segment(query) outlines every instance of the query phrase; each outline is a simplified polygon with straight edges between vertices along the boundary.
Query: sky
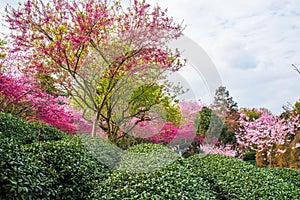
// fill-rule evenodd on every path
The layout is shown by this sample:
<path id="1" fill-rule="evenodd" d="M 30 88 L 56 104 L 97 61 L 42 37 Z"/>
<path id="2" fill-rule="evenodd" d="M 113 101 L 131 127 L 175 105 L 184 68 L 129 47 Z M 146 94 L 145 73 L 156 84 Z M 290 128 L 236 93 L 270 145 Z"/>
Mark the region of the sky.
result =
<path id="1" fill-rule="evenodd" d="M 221 77 L 222 83 L 228 89 L 230 94 L 240 107 L 264 107 L 270 109 L 274 114 L 278 114 L 283 111 L 282 106 L 289 103 L 293 104 L 300 99 L 300 75 L 292 68 L 291 63 L 300 67 L 300 1 L 288 0 L 279 1 L 275 0 L 225 0 L 150 0 L 151 4 L 157 4 L 164 8 L 168 8 L 169 15 L 173 17 L 176 22 L 182 22 L 187 26 L 184 32 L 184 34 L 201 46 L 211 59 Z"/>
<path id="2" fill-rule="evenodd" d="M 293 104 L 300 99 L 300 76 L 293 68 L 291 64 L 294 64 L 300 68 L 300 1 L 290 0 L 218 0 L 147 0 L 153 5 L 157 4 L 164 8 L 168 8 L 168 15 L 172 16 L 177 23 L 182 23 L 187 26 L 184 31 L 184 35 L 199 46 L 195 50 L 196 53 L 201 48 L 204 52 L 199 53 L 211 59 L 209 66 L 213 66 L 221 79 L 221 83 L 228 89 L 230 94 L 237 103 L 239 107 L 255 108 L 264 107 L 277 114 L 283 111 L 282 106 L 289 103 Z M 205 103 L 209 104 L 212 99 L 214 91 L 206 85 L 210 78 L 202 74 L 202 77 L 194 75 L 193 71 L 189 71 L 190 65 L 182 69 L 181 78 L 190 88 L 195 93 L 195 98 L 200 99 Z M 0 6 L 0 10 L 3 11 L 4 6 L 8 4 L 15 6 L 17 2 L 8 0 L 1 0 Z M 206 87 L 206 91 L 202 89 Z M 206 94 L 208 90 L 210 94 Z M 197 63 L 191 63 L 197 65 Z"/>

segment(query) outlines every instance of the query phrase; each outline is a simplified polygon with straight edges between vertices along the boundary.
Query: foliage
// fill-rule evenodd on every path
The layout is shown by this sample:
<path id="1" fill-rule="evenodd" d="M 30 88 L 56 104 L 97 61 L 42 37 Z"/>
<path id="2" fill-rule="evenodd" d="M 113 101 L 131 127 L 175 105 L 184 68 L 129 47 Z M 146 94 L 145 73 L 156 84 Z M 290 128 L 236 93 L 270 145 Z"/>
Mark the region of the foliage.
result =
<path id="1" fill-rule="evenodd" d="M 119 165 L 117 169 L 121 171 L 124 171 L 130 173 L 140 173 L 149 172 L 162 169 L 163 168 L 167 166 L 176 160 L 179 156 L 178 154 L 168 148 L 164 146 L 148 143 L 147 144 L 143 144 L 132 147 L 125 151 L 123 155 Z"/>
<path id="2" fill-rule="evenodd" d="M 204 158 L 198 155 L 195 155 L 187 159 L 193 169 L 194 170 L 198 170 L 201 177 L 213 185 L 214 190 L 218 191 L 219 199 L 293 199 L 300 195 L 300 189 L 298 186 L 298 182 L 294 183 L 289 177 L 298 177 L 300 173 L 299 171 L 282 169 L 282 173 L 277 171 L 278 175 L 274 176 L 274 172 L 267 169 L 256 168 L 255 166 L 234 158 L 227 157 L 223 155 L 208 155 Z"/>
<path id="3" fill-rule="evenodd" d="M 205 181 L 194 171 L 189 169 L 182 158 L 172 157 L 167 164 L 158 158 L 162 158 L 160 154 L 172 154 L 172 152 L 165 147 L 160 145 L 148 144 L 144 144 L 128 149 L 128 153 L 130 153 L 131 157 L 125 156 L 124 160 L 128 166 L 124 165 L 120 166 L 119 170 L 113 171 L 109 178 L 104 181 L 98 188 L 97 192 L 97 199 L 193 199 L 217 199 L 214 192 L 207 181 Z M 146 168 L 150 171 L 136 171 L 136 167 Z M 125 166 L 127 170 L 123 170 Z M 133 157 L 133 152 L 135 156 Z"/>
<path id="4" fill-rule="evenodd" d="M 131 153 L 142 153 L 140 154 L 147 153 L 151 153 L 162 150 L 166 150 L 167 149 L 166 147 L 162 145 L 159 145 L 148 143 L 144 144 L 140 144 L 129 148 L 127 151 Z"/>
<path id="5" fill-rule="evenodd" d="M 298 101 L 294 104 L 293 108 L 293 112 L 297 115 L 300 115 L 300 101 Z"/>
<path id="6" fill-rule="evenodd" d="M 173 104 L 171 97 L 165 95 L 163 91 L 163 87 L 159 85 L 154 84 L 146 84 L 137 88 L 133 93 L 129 100 L 129 111 L 131 116 L 128 120 L 124 119 L 124 115 L 122 111 L 116 113 L 122 113 L 122 116 L 118 117 L 121 125 L 120 130 L 127 135 L 129 134 L 137 138 L 149 138 L 154 135 L 159 133 L 163 127 L 169 124 L 176 126 L 180 125 L 181 114 L 178 106 Z M 124 138 L 124 133 L 119 136 Z"/>
<path id="7" fill-rule="evenodd" d="M 277 153 L 274 157 L 272 164 L 273 167 L 283 167 L 287 168 L 300 169 L 300 131 L 298 130 L 293 138 L 290 142 L 287 142 L 283 145 L 277 145 Z"/>
<path id="8" fill-rule="evenodd" d="M 244 155 L 244 156 L 243 160 L 250 163 L 255 165 L 256 159 L 255 155 L 256 157 L 256 151 L 252 150 L 248 152 Z"/>
<path id="9" fill-rule="evenodd" d="M 249 117 L 249 119 L 253 121 L 258 119 L 263 113 L 266 110 L 262 109 L 258 109 L 254 108 L 250 109 L 243 108 L 242 110 L 241 108 L 241 113 L 242 113 Z"/>
<path id="10" fill-rule="evenodd" d="M 83 134 L 79 136 L 85 148 L 98 162 L 107 167 L 111 169 L 116 168 L 117 168 L 121 160 L 122 155 L 123 156 L 124 152 L 113 144 L 108 140 L 98 136 L 99 137 L 93 137 L 89 134 Z"/>
<path id="11" fill-rule="evenodd" d="M 218 136 L 218 140 L 221 144 L 225 145 L 229 144 L 227 145 L 232 145 L 236 146 L 236 137 L 234 133 L 233 131 L 233 133 L 228 131 L 228 128 L 225 124 L 223 128 L 223 129 L 219 137 Z"/>
<path id="12" fill-rule="evenodd" d="M 12 139 L 18 141 L 23 144 L 28 144 L 33 143 L 39 141 L 55 141 L 60 140 L 66 137 L 66 133 L 62 132 L 57 129 L 53 127 L 48 125 L 35 122 L 29 122 L 11 114 L 7 114 L 2 112 L 0 112 L 0 138 L 7 138 Z"/>
<path id="13" fill-rule="evenodd" d="M 0 38 L 0 59 L 7 57 L 6 56 L 5 50 L 6 48 L 7 42 L 5 41 Z M 1 62 L 0 64 L 0 70 L 1 68 Z"/>
<path id="14" fill-rule="evenodd" d="M 266 171 L 266 172 L 271 174 L 273 176 L 277 178 L 279 178 L 285 181 L 286 182 L 294 184 L 296 187 L 300 188 L 300 175 L 299 170 L 284 168 L 262 168 L 262 171 Z"/>
<path id="15" fill-rule="evenodd" d="M 114 171 L 111 175 L 99 188 L 97 192 L 98 196 L 97 199 L 196 199 L 217 199 L 215 192 L 211 188 L 209 183 L 192 171 L 185 168 L 179 160 L 166 168 L 159 171 L 148 173 L 125 173 L 121 171 Z"/>
<path id="16" fill-rule="evenodd" d="M 196 199 L 292 199 L 300 195 L 299 183 L 300 171 L 287 169 L 259 169 L 240 160 L 220 155 L 195 155 L 186 159 L 180 157 L 165 146 L 148 143 L 132 147 L 125 151 L 111 148 L 111 143 L 98 137 L 93 137 L 89 135 L 82 135 L 78 136 L 69 136 L 57 141 L 40 141 L 24 145 L 12 137 L 1 137 L 0 156 L 0 183 L 1 191 L 0 198 L 19 199 Z M 116 170 L 108 170 L 107 163 L 117 164 Z"/>
<path id="17" fill-rule="evenodd" d="M 215 114 L 221 118 L 224 125 L 224 129 L 220 135 L 219 140 L 222 144 L 226 145 L 227 144 L 235 145 L 236 143 L 235 132 L 239 127 L 238 119 L 239 119 L 238 107 L 237 104 L 229 94 L 229 92 L 226 88 L 225 86 L 220 86 L 216 91 L 215 93 L 214 102 L 212 106 L 212 110 L 213 110 Z"/>
<path id="18" fill-rule="evenodd" d="M 130 104 L 130 114 L 136 117 L 140 119 L 138 120 L 144 121 L 148 119 L 143 119 L 148 116 L 145 112 L 141 112 L 141 109 L 148 110 L 150 111 L 152 107 L 160 105 L 159 109 L 163 110 L 159 112 L 161 113 L 155 112 L 157 113 L 165 116 L 158 116 L 169 122 L 172 122 L 177 125 L 180 123 L 180 112 L 178 107 L 173 106 L 171 102 L 173 100 L 169 97 L 164 94 L 163 90 L 163 86 L 155 84 L 144 84 L 137 88 L 137 90 L 133 92 L 133 93 L 129 100 Z"/>
<path id="19" fill-rule="evenodd" d="M 69 137 L 59 141 L 39 142 L 26 145 L 22 145 L 8 138 L 1 139 L 1 171 L 0 176 L 1 194 L 0 198 L 11 199 L 86 199 L 91 198 L 92 191 L 96 188 L 99 183 L 106 175 L 108 171 L 105 167 L 97 162 L 85 149 L 81 142 L 80 138 L 76 137 Z"/>

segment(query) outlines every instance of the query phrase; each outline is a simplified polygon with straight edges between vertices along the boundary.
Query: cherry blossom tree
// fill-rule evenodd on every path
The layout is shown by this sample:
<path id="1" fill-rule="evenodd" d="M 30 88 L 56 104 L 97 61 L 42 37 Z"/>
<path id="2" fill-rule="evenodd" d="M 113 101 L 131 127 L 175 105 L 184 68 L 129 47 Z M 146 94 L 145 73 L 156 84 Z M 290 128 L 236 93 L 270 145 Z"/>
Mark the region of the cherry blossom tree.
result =
<path id="1" fill-rule="evenodd" d="M 266 110 L 261 110 L 261 114 L 259 118 L 255 119 L 255 118 L 251 119 L 250 117 L 243 113 L 241 113 L 240 120 L 241 128 L 236 134 L 238 144 L 242 146 L 255 150 L 259 151 L 257 152 L 266 151 L 267 153 L 267 160 L 271 166 L 272 163 L 272 157 L 274 153 L 279 153 L 282 151 L 276 149 L 276 145 L 282 145 L 289 141 L 289 136 L 294 135 L 296 130 L 300 127 L 299 119 L 298 116 L 293 116 L 288 119 L 276 117 L 271 114 Z"/>
<path id="2" fill-rule="evenodd" d="M 18 9 L 8 8 L 6 18 L 11 30 L 11 41 L 12 49 L 10 53 L 19 53 L 25 72 L 36 75 L 45 74 L 56 78 L 56 82 L 67 91 L 77 105 L 83 109 L 88 111 L 90 115 L 94 116 L 93 135 L 95 135 L 96 126 L 100 126 L 107 133 L 109 138 L 113 141 L 117 140 L 122 123 L 115 116 L 115 109 L 122 106 L 116 106 L 118 102 L 128 102 L 126 98 L 121 98 L 128 89 L 128 85 L 139 85 L 146 83 L 151 86 L 156 86 L 153 82 L 163 79 L 165 71 L 177 71 L 182 65 L 179 52 L 172 52 L 167 46 L 168 42 L 181 36 L 183 28 L 180 24 L 175 24 L 171 18 L 167 16 L 167 11 L 157 6 L 152 7 L 144 1 L 134 0 L 128 7 L 120 1 L 94 0 L 81 1 L 53 0 L 46 2 L 39 0 L 29 0 L 25 3 L 20 5 Z M 125 118 L 143 114 L 150 111 L 151 105 L 146 109 L 142 106 L 138 112 L 128 114 Z M 132 91 L 139 90 L 136 86 Z M 129 105 L 124 108 L 129 110 Z M 121 110 L 121 115 L 125 113 Z"/>

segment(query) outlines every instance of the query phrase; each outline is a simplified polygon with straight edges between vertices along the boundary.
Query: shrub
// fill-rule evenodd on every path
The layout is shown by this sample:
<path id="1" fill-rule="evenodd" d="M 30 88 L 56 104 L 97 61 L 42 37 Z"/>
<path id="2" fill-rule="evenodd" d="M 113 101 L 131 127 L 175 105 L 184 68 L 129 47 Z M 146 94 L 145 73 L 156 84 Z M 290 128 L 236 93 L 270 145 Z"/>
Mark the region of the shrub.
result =
<path id="1" fill-rule="evenodd" d="M 159 170 L 143 173 L 135 173 L 116 170 L 99 186 L 97 193 L 97 199 L 197 199 L 201 200 L 214 199 L 218 199 L 215 192 L 212 189 L 210 184 L 191 170 L 188 170 L 185 165 L 183 158 L 180 158 L 165 168 Z"/>
<path id="2" fill-rule="evenodd" d="M 146 153 L 151 153 L 163 150 L 169 151 L 169 149 L 165 146 L 157 144 L 149 143 L 143 143 L 145 144 L 141 144 L 130 147 L 127 151 L 133 153 L 137 153 L 141 154 Z"/>
<path id="3" fill-rule="evenodd" d="M 124 154 L 118 169 L 113 171 L 108 178 L 99 185 L 98 190 L 95 191 L 97 199 L 201 199 L 217 199 L 216 194 L 212 189 L 210 184 L 191 170 L 189 170 L 185 163 L 185 159 L 178 157 L 178 155 L 165 146 L 148 143 L 135 146 L 128 149 Z M 164 162 L 165 158 L 172 159 L 172 162 L 160 163 L 159 162 Z M 141 170 L 144 166 L 147 170 Z M 171 156 L 177 155 L 175 158 Z"/>
<path id="4" fill-rule="evenodd" d="M 26 145 L 21 145 L 8 138 L 1 139 L 1 169 L 0 177 L 1 193 L 0 198 L 11 199 L 86 199 L 91 198 L 92 192 L 103 178 L 104 180 L 109 169 L 98 163 L 84 147 L 79 137 L 68 137 L 60 141 L 42 142 L 38 142 Z"/>
<path id="5" fill-rule="evenodd" d="M 208 155 L 204 158 L 200 159 L 199 154 L 191 157 L 188 161 L 193 164 L 193 168 L 200 171 L 200 176 L 211 183 L 216 191 L 218 191 L 220 198 L 227 199 L 293 199 L 296 197 L 300 196 L 300 188 L 293 182 L 285 180 L 278 175 L 276 177 L 270 170 L 258 168 L 241 160 L 220 155 Z"/>
<path id="6" fill-rule="evenodd" d="M 263 168 L 265 169 L 261 169 L 266 171 L 266 173 L 270 173 L 271 175 L 275 177 L 284 180 L 286 182 L 294 184 L 296 187 L 300 188 L 300 171 L 298 170 L 286 168 Z"/>
<path id="7" fill-rule="evenodd" d="M 119 164 L 118 169 L 122 171 L 130 172 L 134 173 L 149 172 L 153 171 L 158 170 L 167 166 L 175 161 L 179 156 L 180 155 L 176 153 L 170 149 L 165 146 L 157 144 L 147 143 L 143 144 L 142 144 L 131 147 L 126 151 L 123 154 Z"/>
<path id="8" fill-rule="evenodd" d="M 88 134 L 84 134 L 79 136 L 84 146 L 95 159 L 102 164 L 110 168 L 116 168 L 119 164 L 120 161 L 123 154 L 123 151 L 108 140 L 100 137 L 92 137 L 92 136 Z"/>
<path id="9" fill-rule="evenodd" d="M 11 138 L 15 140 L 17 140 L 23 144 L 28 144 L 32 143 L 36 141 L 56 141 L 61 139 L 67 136 L 67 134 L 51 126 L 45 124 L 34 122 L 28 122 L 25 120 L 13 115 L 1 112 L 0 113 L 0 138 Z"/>

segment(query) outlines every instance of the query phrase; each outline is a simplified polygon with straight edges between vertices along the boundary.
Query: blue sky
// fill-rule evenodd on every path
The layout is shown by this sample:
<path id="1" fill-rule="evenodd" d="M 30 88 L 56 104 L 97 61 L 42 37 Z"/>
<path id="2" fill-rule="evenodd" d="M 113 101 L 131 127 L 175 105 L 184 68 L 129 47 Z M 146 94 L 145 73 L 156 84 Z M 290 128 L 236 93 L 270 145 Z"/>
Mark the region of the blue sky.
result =
<path id="1" fill-rule="evenodd" d="M 272 0 L 225 0 L 148 0 L 152 4 L 157 4 L 169 10 L 169 15 L 174 17 L 175 21 L 179 23 L 183 20 L 187 26 L 184 33 L 204 50 L 212 61 L 221 78 L 223 83 L 240 107 L 266 107 L 276 114 L 282 111 L 281 107 L 289 102 L 293 104 L 300 99 L 300 75 L 293 70 L 291 63 L 300 67 L 300 2 L 293 0 L 284 0 L 280 1 Z M 197 98 L 202 98 L 205 103 L 210 103 L 205 93 L 197 94 Z M 7 0 L 2 0 L 0 4 L 1 12 L 6 4 L 17 4 Z M 198 90 L 202 85 L 194 82 L 192 90 Z M 185 73 L 182 78 L 189 79 L 189 74 Z"/>

